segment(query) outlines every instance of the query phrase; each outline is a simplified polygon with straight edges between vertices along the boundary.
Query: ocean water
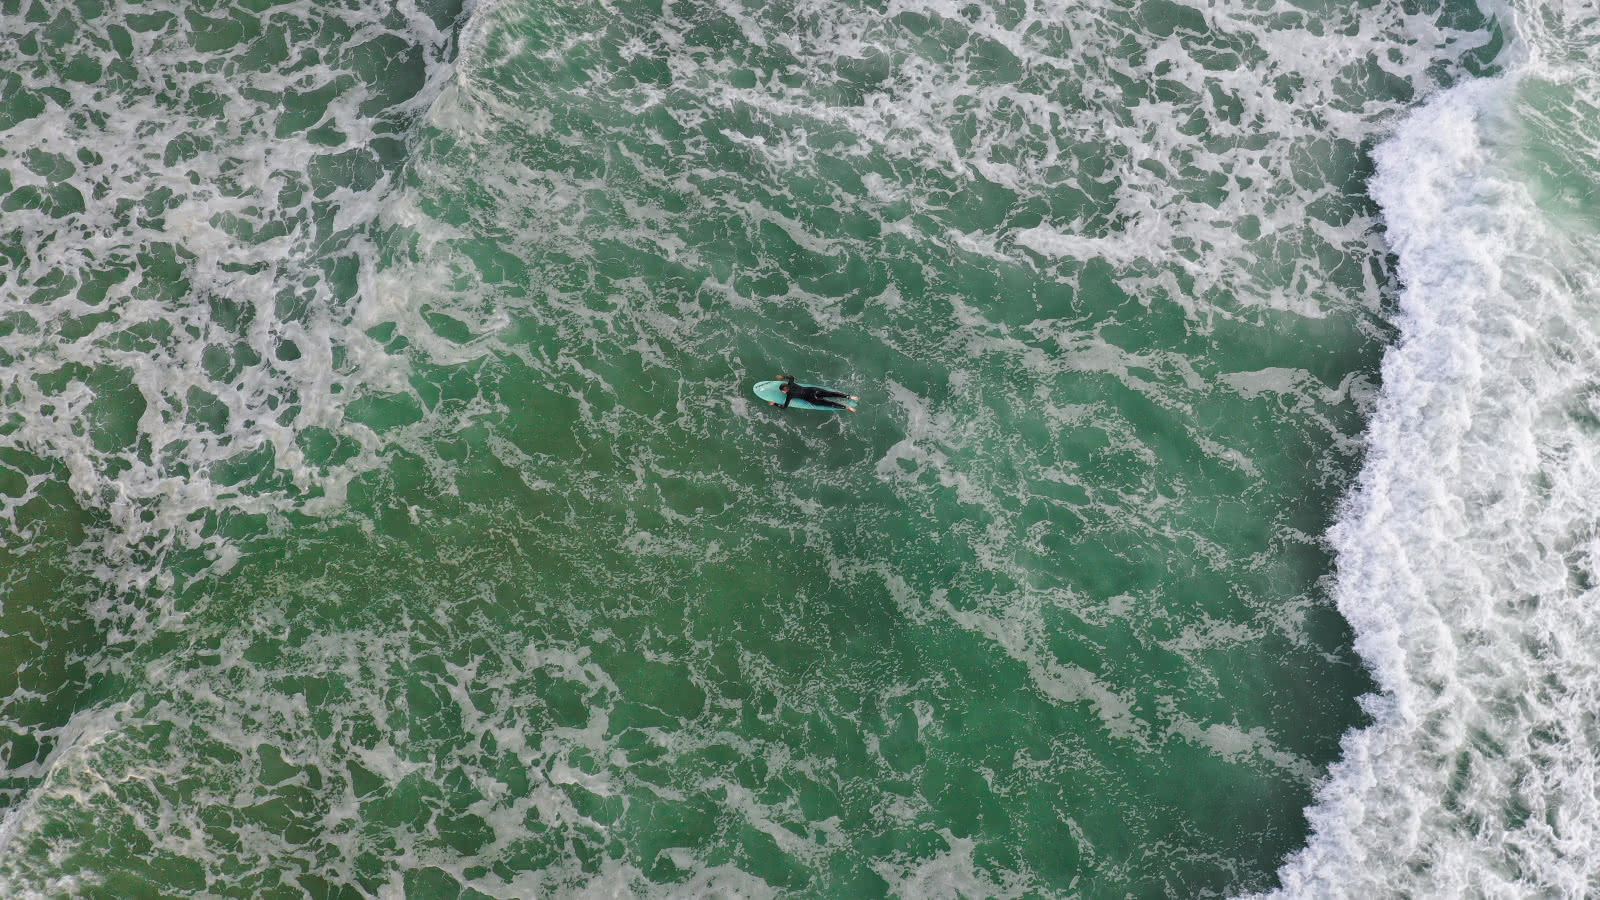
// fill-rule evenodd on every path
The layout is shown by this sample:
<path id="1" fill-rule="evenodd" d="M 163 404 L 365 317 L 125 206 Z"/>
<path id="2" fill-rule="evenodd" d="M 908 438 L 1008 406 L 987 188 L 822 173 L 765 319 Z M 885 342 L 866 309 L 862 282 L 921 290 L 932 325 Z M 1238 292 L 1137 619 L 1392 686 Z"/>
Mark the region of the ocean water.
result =
<path id="1" fill-rule="evenodd" d="M 1120 2 L 240 0 L 0 0 L 0 870 L 5 897 L 1373 897 L 1579 897 L 1599 892 L 1597 750 L 1600 370 L 1600 12 L 1593 2 Z M 773 411 L 748 390 L 783 371 L 863 396 L 853 416 Z"/>

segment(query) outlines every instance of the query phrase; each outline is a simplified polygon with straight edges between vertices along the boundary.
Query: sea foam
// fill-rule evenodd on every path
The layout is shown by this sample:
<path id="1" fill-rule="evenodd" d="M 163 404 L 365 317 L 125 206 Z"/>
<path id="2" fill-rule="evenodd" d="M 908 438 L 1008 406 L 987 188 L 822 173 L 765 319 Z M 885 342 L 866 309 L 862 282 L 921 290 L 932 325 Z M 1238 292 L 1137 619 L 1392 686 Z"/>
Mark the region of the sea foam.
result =
<path id="1" fill-rule="evenodd" d="M 1368 459 L 1331 539 L 1338 553 L 1337 600 L 1382 691 L 1364 699 L 1374 723 L 1345 737 L 1343 755 L 1309 812 L 1314 836 L 1281 870 L 1281 897 L 1593 896 L 1600 887 L 1596 754 L 1600 739 L 1593 713 L 1600 696 L 1600 614 L 1595 587 L 1600 552 L 1592 501 L 1600 494 L 1600 329 L 1591 299 L 1600 276 L 1600 241 L 1540 183 L 1555 172 L 1569 179 L 1575 197 L 1594 190 L 1593 169 L 1551 166 L 1549 160 L 1593 158 L 1595 150 L 1579 128 L 1555 133 L 1556 144 L 1541 147 L 1531 125 L 1550 118 L 1594 121 L 1593 90 L 1531 52 L 1504 77 L 1455 87 L 1411 115 L 1379 149 L 1373 189 L 1399 261 L 1401 341 L 1384 358 L 1382 391 L 1368 429 Z"/>

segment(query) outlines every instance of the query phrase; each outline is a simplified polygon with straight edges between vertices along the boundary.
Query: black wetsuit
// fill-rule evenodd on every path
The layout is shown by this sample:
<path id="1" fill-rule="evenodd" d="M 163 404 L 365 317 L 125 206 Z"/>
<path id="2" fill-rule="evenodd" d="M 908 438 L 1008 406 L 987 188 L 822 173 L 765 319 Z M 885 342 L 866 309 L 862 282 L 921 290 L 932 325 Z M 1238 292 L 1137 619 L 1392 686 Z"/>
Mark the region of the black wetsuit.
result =
<path id="1" fill-rule="evenodd" d="M 781 407 L 787 409 L 793 400 L 798 399 L 818 405 L 841 409 L 849 409 L 845 404 L 834 402 L 832 398 L 847 398 L 848 394 L 823 388 L 797 384 L 793 376 L 785 376 L 784 380 L 788 382 L 788 390 L 784 391 L 785 399 Z"/>

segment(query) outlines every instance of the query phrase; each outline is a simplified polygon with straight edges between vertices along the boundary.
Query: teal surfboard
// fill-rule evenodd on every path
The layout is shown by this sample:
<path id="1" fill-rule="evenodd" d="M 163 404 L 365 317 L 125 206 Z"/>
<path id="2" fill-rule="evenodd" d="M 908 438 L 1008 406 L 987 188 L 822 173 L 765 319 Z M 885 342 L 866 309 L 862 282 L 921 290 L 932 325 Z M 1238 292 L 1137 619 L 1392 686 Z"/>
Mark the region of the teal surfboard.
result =
<path id="1" fill-rule="evenodd" d="M 765 401 L 774 402 L 782 405 L 786 395 L 778 388 L 785 382 L 779 381 L 763 381 L 755 384 L 753 389 L 756 396 Z M 790 404 L 789 409 L 804 409 L 828 412 L 836 412 L 843 411 L 836 408 L 815 404 L 795 398 Z M 853 408 L 856 402 L 845 398 L 835 398 L 835 402 L 840 402 Z M 836 389 L 824 387 L 825 390 L 836 390 Z M 814 385 L 802 385 L 813 387 L 823 387 Z"/>

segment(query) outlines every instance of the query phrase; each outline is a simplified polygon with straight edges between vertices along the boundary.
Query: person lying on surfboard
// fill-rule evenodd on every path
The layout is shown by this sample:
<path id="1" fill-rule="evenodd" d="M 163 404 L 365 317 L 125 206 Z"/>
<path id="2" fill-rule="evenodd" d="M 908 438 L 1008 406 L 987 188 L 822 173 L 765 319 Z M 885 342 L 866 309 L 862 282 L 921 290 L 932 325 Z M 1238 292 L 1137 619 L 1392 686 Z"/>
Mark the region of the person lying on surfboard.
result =
<path id="1" fill-rule="evenodd" d="M 813 386 L 798 384 L 793 375 L 779 375 L 779 379 L 785 381 L 778 389 L 786 395 L 781 407 L 787 409 L 793 400 L 798 399 L 822 406 L 848 410 L 855 413 L 855 408 L 835 401 L 835 398 L 845 398 L 851 400 L 860 400 L 858 396 Z M 769 400 L 769 405 L 780 405 Z"/>

